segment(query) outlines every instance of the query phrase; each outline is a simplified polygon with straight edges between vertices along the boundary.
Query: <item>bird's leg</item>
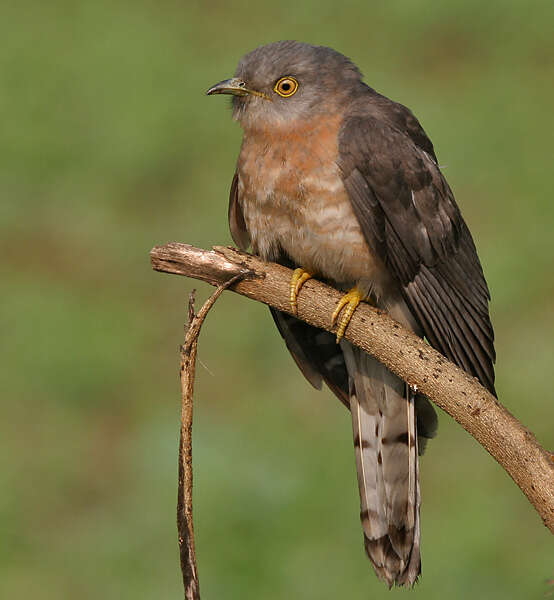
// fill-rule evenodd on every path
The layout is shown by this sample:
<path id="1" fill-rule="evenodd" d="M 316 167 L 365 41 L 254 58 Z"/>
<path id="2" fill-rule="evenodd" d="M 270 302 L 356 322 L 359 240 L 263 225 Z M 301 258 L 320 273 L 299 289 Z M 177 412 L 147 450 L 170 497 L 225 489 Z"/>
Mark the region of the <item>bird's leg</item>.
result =
<path id="1" fill-rule="evenodd" d="M 290 283 L 290 304 L 293 314 L 297 314 L 297 297 L 302 287 L 306 281 L 313 277 L 313 274 L 310 273 L 301 268 L 298 268 L 294 270 Z"/>
<path id="2" fill-rule="evenodd" d="M 336 333 L 336 342 L 339 343 L 342 338 L 355 310 L 359 304 L 364 299 L 364 295 L 355 287 L 342 297 L 333 313 L 331 320 L 332 326 L 336 323 L 339 316 L 338 325 Z M 346 307 L 344 311 L 342 309 Z"/>

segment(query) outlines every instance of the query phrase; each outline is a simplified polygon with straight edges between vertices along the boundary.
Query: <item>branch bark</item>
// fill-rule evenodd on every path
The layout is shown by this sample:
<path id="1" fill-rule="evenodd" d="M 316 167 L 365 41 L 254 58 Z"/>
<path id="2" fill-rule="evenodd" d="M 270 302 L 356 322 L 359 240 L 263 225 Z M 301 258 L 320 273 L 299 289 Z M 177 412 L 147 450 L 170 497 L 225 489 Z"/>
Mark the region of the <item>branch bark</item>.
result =
<path id="1" fill-rule="evenodd" d="M 358 306 L 346 331 L 345 338 L 375 357 L 401 378 L 424 394 L 459 423 L 498 461 L 524 493 L 540 515 L 545 525 L 554 533 L 554 455 L 540 446 L 533 434 L 512 415 L 475 379 L 449 361 L 420 338 L 400 325 L 383 312 L 367 304 Z M 178 243 L 171 243 L 154 247 L 150 254 L 154 270 L 193 277 L 217 287 L 237 275 L 248 273 L 248 277 L 233 284 L 229 289 L 290 314 L 289 285 L 292 271 L 279 265 L 263 262 L 258 258 L 232 248 L 216 247 L 209 251 Z M 316 327 L 331 331 L 330 317 L 342 293 L 316 280 L 309 280 L 303 287 L 298 299 L 298 318 Z"/>

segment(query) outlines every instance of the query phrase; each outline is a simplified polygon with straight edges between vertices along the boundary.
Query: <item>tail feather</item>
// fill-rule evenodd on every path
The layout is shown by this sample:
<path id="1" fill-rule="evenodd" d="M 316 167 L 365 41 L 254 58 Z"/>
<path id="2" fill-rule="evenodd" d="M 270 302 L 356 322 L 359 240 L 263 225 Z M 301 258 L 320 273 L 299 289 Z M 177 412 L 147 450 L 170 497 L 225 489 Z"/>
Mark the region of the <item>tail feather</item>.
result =
<path id="1" fill-rule="evenodd" d="M 350 403 L 361 505 L 361 517 L 366 551 L 379 577 L 389 585 L 413 585 L 420 573 L 420 540 L 419 517 L 420 498 L 418 476 L 417 430 L 414 395 L 406 385 L 376 360 L 344 341 L 342 345 L 350 382 Z"/>

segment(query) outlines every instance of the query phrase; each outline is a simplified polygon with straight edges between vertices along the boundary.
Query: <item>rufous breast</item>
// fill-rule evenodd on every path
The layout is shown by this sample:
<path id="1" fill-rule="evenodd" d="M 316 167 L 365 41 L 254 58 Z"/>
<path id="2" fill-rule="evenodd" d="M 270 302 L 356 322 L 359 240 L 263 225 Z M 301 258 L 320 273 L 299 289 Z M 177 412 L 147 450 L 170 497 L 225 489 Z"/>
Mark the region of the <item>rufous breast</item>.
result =
<path id="1" fill-rule="evenodd" d="M 283 251 L 299 266 L 338 284 L 353 285 L 358 283 L 375 291 L 387 284 L 387 272 L 380 260 L 371 252 L 365 240 L 344 187 L 337 162 L 338 150 L 338 136 L 341 120 L 340 116 L 332 117 L 320 116 L 299 126 L 288 124 L 286 129 L 252 129 L 245 131 L 237 168 L 239 177 L 239 201 L 254 251 L 266 260 L 275 260 Z"/>

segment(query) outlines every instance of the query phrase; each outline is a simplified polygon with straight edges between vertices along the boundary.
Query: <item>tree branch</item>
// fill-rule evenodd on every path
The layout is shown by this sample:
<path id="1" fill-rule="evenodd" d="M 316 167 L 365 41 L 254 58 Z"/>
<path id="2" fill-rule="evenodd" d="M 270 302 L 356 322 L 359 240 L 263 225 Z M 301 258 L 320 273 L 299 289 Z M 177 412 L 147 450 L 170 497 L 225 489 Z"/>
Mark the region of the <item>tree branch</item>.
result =
<path id="1" fill-rule="evenodd" d="M 193 326 L 199 323 L 194 311 L 195 290 L 190 293 L 188 308 L 188 323 L 185 327 L 185 339 L 180 348 L 181 413 L 178 461 L 178 474 L 177 523 L 180 560 L 185 596 L 185 600 L 200 600 L 194 537 L 192 502 L 193 477 L 192 468 L 192 433 L 193 411 L 193 398 L 197 344 L 200 328 Z"/>
<path id="2" fill-rule="evenodd" d="M 346 331 L 345 338 L 375 357 L 406 382 L 417 389 L 450 415 L 484 447 L 508 473 L 527 497 L 542 518 L 545 525 L 554 533 L 554 455 L 541 447 L 532 433 L 504 408 L 478 381 L 450 362 L 420 338 L 400 325 L 383 312 L 364 303 L 356 310 Z M 250 272 L 250 277 L 237 282 L 229 288 L 249 298 L 259 301 L 290 314 L 289 287 L 292 271 L 279 265 L 264 262 L 256 257 L 231 248 L 215 247 L 211 252 L 177 242 L 153 248 L 150 255 L 153 268 L 159 271 L 192 277 L 216 286 L 245 271 Z M 298 298 L 298 318 L 316 327 L 331 331 L 330 317 L 342 293 L 316 280 L 308 280 Z"/>
<path id="3" fill-rule="evenodd" d="M 184 342 L 180 349 L 181 411 L 181 418 L 179 448 L 177 518 L 178 537 L 180 553 L 180 561 L 183 580 L 185 600 L 200 600 L 199 584 L 194 539 L 192 493 L 193 487 L 192 454 L 193 394 L 194 390 L 195 372 L 198 339 L 202 325 L 208 313 L 223 291 L 247 274 L 239 271 L 226 280 L 219 283 L 215 291 L 202 306 L 197 315 L 194 310 L 195 294 L 194 290 L 190 293 L 188 308 L 188 323 L 185 327 L 185 335 Z"/>

